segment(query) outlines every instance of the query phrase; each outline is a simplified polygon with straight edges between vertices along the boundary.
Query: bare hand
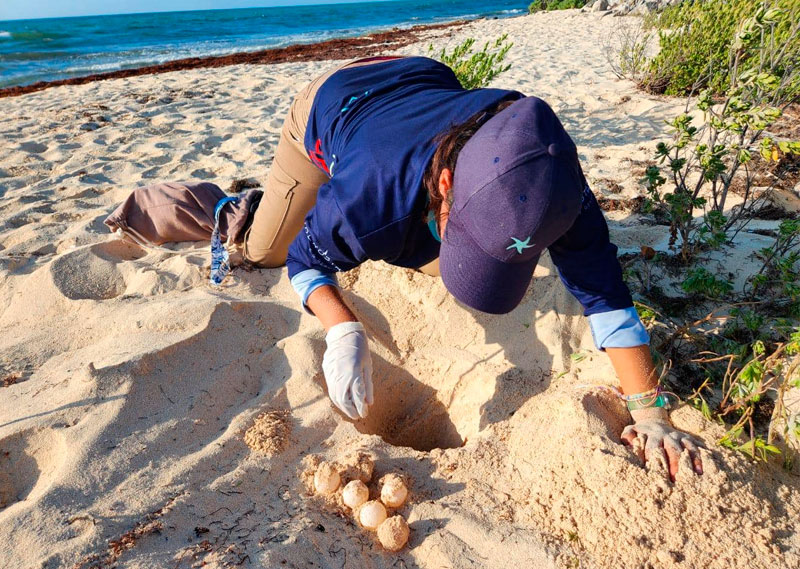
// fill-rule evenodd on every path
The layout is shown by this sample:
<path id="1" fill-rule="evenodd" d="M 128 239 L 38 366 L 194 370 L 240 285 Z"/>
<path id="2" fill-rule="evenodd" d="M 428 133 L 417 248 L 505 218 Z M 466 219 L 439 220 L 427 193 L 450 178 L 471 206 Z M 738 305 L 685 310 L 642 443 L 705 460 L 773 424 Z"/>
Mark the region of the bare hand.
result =
<path id="1" fill-rule="evenodd" d="M 649 418 L 635 423 L 626 427 L 622 433 L 621 438 L 624 443 L 631 446 L 633 450 L 645 463 L 652 461 L 662 464 L 668 472 L 670 480 L 674 482 L 678 467 L 681 453 L 686 450 L 693 465 L 694 470 L 698 475 L 702 475 L 703 471 L 699 448 L 704 446 L 700 441 L 685 433 L 674 428 L 667 419 L 655 418 Z"/>

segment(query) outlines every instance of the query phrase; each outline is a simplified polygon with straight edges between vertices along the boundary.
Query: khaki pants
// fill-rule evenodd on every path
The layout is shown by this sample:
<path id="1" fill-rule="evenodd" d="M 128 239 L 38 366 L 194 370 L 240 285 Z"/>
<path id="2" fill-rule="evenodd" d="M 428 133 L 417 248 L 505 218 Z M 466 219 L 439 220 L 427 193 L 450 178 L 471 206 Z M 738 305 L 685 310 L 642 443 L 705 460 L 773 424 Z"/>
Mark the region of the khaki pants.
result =
<path id="1" fill-rule="evenodd" d="M 245 234 L 243 251 L 246 260 L 263 267 L 277 267 L 285 264 L 289 246 L 302 228 L 306 216 L 315 204 L 318 188 L 330 178 L 311 162 L 305 151 L 304 137 L 315 95 L 320 86 L 335 72 L 344 68 L 379 63 L 385 59 L 367 58 L 353 61 L 332 69 L 311 81 L 294 99 L 283 125 L 279 141 L 268 176 L 263 196 L 255 213 L 252 224 Z M 428 274 L 439 276 L 438 259 L 419 269 Z"/>
<path id="2" fill-rule="evenodd" d="M 312 163 L 304 148 L 304 137 L 315 94 L 324 81 L 341 68 L 380 63 L 381 59 L 368 58 L 349 62 L 330 70 L 312 81 L 295 97 L 285 120 L 261 201 L 254 215 L 253 221 L 245 236 L 244 247 L 244 257 L 254 264 L 265 267 L 277 267 L 285 264 L 289 245 L 301 230 L 306 216 L 315 204 L 317 192 L 320 186 L 330 178 Z"/>

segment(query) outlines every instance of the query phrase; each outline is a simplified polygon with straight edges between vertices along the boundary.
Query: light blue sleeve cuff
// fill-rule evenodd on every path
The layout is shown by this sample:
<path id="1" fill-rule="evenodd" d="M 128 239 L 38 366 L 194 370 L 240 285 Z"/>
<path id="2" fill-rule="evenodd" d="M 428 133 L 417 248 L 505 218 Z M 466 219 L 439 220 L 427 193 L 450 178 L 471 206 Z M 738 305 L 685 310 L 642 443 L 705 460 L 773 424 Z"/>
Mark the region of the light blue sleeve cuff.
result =
<path id="1" fill-rule="evenodd" d="M 306 303 L 308 298 L 313 291 L 322 286 L 328 285 L 333 286 L 338 288 L 338 284 L 334 273 L 327 273 L 314 269 L 307 269 L 296 274 L 291 280 L 291 284 L 301 299 L 303 306 L 307 313 L 313 314 L 308 308 Z"/>
<path id="2" fill-rule="evenodd" d="M 634 307 L 593 314 L 588 317 L 593 339 L 598 349 L 603 350 L 608 347 L 617 348 L 626 348 L 649 344 L 650 338 Z"/>

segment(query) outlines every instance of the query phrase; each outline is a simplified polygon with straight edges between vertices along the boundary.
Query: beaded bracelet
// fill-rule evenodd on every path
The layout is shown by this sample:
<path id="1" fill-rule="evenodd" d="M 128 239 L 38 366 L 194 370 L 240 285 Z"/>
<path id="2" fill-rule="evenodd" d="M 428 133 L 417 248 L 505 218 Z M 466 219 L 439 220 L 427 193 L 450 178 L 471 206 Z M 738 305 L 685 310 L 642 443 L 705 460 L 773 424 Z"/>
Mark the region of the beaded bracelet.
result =
<path id="1" fill-rule="evenodd" d="M 619 395 L 625 401 L 629 411 L 633 411 L 642 409 L 663 407 L 668 408 L 669 404 L 666 398 L 663 394 L 660 385 L 646 392 L 629 395 Z"/>
<path id="2" fill-rule="evenodd" d="M 673 395 L 677 398 L 674 393 L 663 391 L 660 386 L 645 392 L 628 395 L 624 395 L 619 388 L 605 385 L 578 385 L 577 388 L 582 389 L 588 388 L 593 389 L 600 389 L 608 392 L 625 401 L 629 411 L 633 411 L 650 408 L 664 408 L 668 409 L 671 407 L 665 394 Z"/>

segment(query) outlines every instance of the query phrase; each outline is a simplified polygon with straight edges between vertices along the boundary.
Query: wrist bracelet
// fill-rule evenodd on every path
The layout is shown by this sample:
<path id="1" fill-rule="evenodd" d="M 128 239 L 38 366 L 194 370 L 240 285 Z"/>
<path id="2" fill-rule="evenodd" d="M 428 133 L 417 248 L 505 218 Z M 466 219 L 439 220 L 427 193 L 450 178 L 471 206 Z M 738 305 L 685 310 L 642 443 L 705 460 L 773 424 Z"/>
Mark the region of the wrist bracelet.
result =
<path id="1" fill-rule="evenodd" d="M 625 401 L 628 411 L 635 411 L 652 408 L 654 409 L 659 408 L 668 409 L 671 407 L 666 395 L 673 395 L 677 401 L 678 397 L 674 393 L 665 391 L 659 386 L 645 392 L 627 395 L 624 395 L 619 388 L 605 385 L 579 385 L 578 388 L 594 388 L 604 390 Z"/>
<path id="2" fill-rule="evenodd" d="M 669 404 L 666 398 L 663 394 L 660 385 L 648 391 L 635 394 L 619 396 L 626 401 L 627 409 L 631 411 L 649 408 L 668 408 Z"/>
<path id="3" fill-rule="evenodd" d="M 629 411 L 633 411 L 650 408 L 669 408 L 669 404 L 666 398 L 663 394 L 660 393 L 653 398 L 634 400 L 625 402 Z"/>

